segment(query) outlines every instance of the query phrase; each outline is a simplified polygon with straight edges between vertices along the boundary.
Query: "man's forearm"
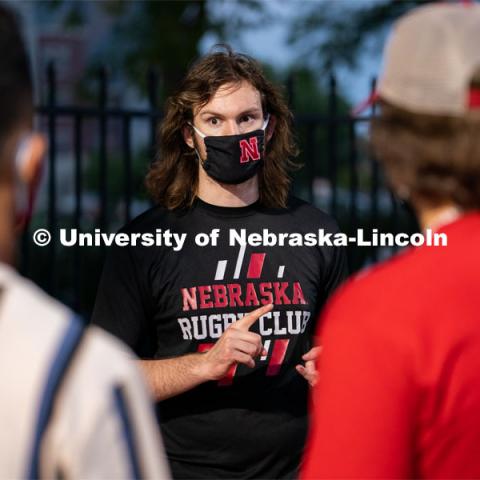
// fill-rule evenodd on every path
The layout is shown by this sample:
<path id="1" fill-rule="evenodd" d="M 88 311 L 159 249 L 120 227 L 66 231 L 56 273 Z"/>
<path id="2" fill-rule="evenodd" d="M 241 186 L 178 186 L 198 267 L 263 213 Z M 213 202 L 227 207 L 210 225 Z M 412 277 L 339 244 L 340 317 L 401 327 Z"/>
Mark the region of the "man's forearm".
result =
<path id="1" fill-rule="evenodd" d="M 193 388 L 200 384 L 209 380 L 202 367 L 202 353 L 195 353 L 169 359 L 155 360 L 140 360 L 139 363 L 155 399 L 158 401 L 167 399 L 180 394 Z"/>
<path id="2" fill-rule="evenodd" d="M 229 326 L 213 346 L 204 353 L 194 353 L 170 359 L 154 360 L 140 360 L 140 366 L 145 374 L 148 383 L 156 400 L 164 400 L 189 390 L 207 381 L 222 379 L 234 364 L 244 364 L 251 368 L 255 367 L 254 358 L 267 353 L 263 347 L 260 334 L 249 331 L 250 327 L 263 315 L 272 310 L 274 304 L 267 304 L 247 314 L 233 325 Z"/>

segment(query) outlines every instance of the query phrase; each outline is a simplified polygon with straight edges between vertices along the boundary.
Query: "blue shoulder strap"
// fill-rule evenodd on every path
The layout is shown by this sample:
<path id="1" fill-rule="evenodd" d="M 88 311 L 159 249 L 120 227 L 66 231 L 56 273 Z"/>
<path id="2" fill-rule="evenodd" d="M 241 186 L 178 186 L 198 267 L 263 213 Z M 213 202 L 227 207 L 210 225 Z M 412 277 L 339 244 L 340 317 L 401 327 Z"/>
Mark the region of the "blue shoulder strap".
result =
<path id="1" fill-rule="evenodd" d="M 47 429 L 54 407 L 56 395 L 65 377 L 72 359 L 81 341 L 84 330 L 84 326 L 81 320 L 76 316 L 72 316 L 65 333 L 59 344 L 57 351 L 53 358 L 41 398 L 39 410 L 34 431 L 33 443 L 26 475 L 26 479 L 38 479 L 40 476 L 40 454 L 43 437 Z"/>

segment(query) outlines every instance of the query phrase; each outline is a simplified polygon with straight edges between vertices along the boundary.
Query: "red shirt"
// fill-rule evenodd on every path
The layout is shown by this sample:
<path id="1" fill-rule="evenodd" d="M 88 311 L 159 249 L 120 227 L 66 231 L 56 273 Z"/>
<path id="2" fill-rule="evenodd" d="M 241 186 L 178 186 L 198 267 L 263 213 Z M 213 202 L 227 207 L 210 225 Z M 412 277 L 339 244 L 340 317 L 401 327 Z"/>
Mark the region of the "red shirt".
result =
<path id="1" fill-rule="evenodd" d="M 442 228 L 448 236 L 448 247 L 414 247 L 393 259 L 350 281 L 335 295 L 325 312 L 320 333 L 323 349 L 319 364 L 320 381 L 313 391 L 313 417 L 304 466 L 301 478 L 466 478 L 480 478 L 480 213 L 471 213 Z"/>

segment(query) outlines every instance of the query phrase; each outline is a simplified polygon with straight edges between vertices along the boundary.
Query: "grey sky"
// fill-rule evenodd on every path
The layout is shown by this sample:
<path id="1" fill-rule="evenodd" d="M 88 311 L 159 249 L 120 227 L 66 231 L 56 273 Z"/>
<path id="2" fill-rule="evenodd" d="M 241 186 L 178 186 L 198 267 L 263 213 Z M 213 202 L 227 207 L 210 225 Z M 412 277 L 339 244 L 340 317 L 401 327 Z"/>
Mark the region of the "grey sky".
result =
<path id="1" fill-rule="evenodd" d="M 261 60 L 272 64 L 283 70 L 296 62 L 295 51 L 287 42 L 288 27 L 286 22 L 304 11 L 305 7 L 311 8 L 312 4 L 317 4 L 319 8 L 328 8 L 328 4 L 334 1 L 338 5 L 340 1 L 350 8 L 366 6 L 378 0 L 292 0 L 288 1 L 276 0 L 266 0 L 265 4 L 271 11 L 273 20 L 259 28 L 246 31 L 239 39 L 230 41 L 234 48 L 249 54 Z M 361 59 L 359 69 L 354 71 L 343 69 L 337 70 L 339 83 L 342 92 L 354 105 L 369 95 L 371 77 L 378 75 L 381 64 L 381 50 L 375 52 L 366 52 Z M 201 44 L 202 51 L 206 51 L 218 40 L 212 36 L 206 36 Z M 218 2 L 220 11 L 212 12 L 221 15 L 228 15 L 229 2 Z"/>

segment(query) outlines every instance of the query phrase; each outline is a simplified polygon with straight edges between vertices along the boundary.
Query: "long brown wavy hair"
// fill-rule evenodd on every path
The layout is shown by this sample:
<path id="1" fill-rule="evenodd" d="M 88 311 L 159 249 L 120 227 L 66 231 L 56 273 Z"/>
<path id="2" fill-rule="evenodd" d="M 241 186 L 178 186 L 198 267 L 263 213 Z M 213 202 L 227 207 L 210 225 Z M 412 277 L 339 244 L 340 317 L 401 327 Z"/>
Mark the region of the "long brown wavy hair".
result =
<path id="1" fill-rule="evenodd" d="M 193 121 L 193 111 L 208 103 L 220 87 L 228 83 L 248 82 L 261 93 L 263 111 L 268 113 L 276 119 L 275 131 L 267 145 L 263 168 L 259 171 L 259 200 L 265 207 L 285 207 L 291 181 L 289 172 L 299 167 L 293 159 L 298 153 L 292 131 L 292 115 L 279 88 L 267 80 L 258 62 L 246 55 L 234 52 L 229 46 L 223 46 L 223 50 L 208 54 L 193 64 L 176 92 L 167 99 L 164 118 L 159 130 L 159 152 L 146 177 L 146 186 L 149 193 L 157 203 L 171 210 L 190 207 L 195 199 L 198 187 L 198 161 L 194 151 L 186 145 L 182 132 L 187 123 Z"/>

